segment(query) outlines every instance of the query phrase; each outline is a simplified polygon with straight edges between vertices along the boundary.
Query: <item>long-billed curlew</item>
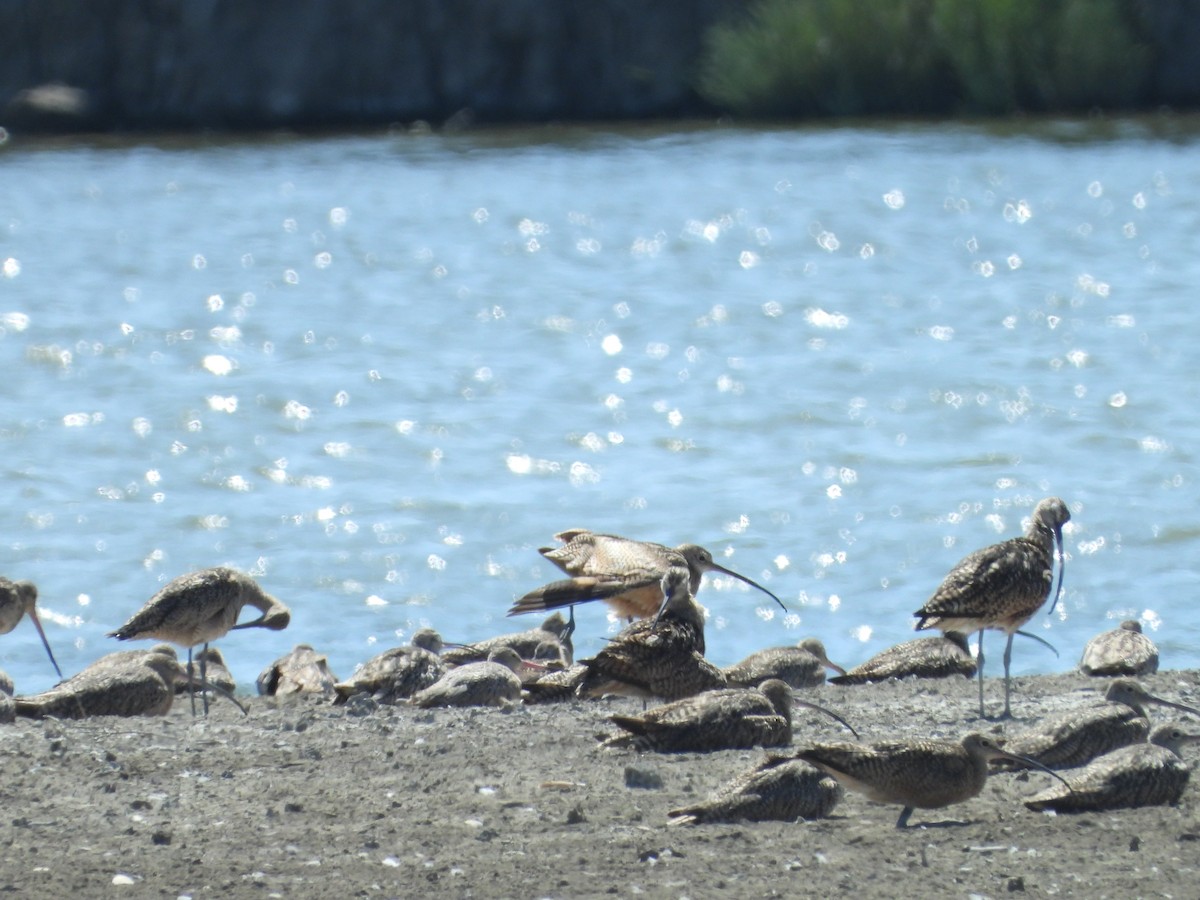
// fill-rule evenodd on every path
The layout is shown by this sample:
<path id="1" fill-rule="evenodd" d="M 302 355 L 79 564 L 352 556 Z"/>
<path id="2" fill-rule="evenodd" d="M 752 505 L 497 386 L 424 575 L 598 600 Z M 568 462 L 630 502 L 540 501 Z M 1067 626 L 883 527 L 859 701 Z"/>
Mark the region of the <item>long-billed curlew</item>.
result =
<path id="1" fill-rule="evenodd" d="M 1145 706 L 1155 704 L 1200 716 L 1200 710 L 1153 696 L 1134 679 L 1120 678 L 1109 683 L 1102 702 L 1044 719 L 1029 729 L 1009 738 L 1005 745 L 1013 752 L 1032 759 L 1045 766 L 1058 769 L 1081 766 L 1101 755 L 1128 744 L 1145 741 L 1151 728 Z"/>
<path id="2" fill-rule="evenodd" d="M 1062 547 L 1062 527 L 1071 518 L 1066 504 L 1056 496 L 1041 500 L 1035 508 L 1026 534 L 973 552 L 954 566 L 935 593 L 915 615 L 917 630 L 936 628 L 946 632 L 969 633 L 979 631 L 978 667 L 980 716 L 986 716 L 983 698 L 983 630 L 988 629 L 1004 630 L 1008 636 L 1004 654 L 1005 698 L 1003 717 L 1011 717 L 1010 699 L 1011 683 L 1010 667 L 1013 637 L 1045 602 L 1052 586 L 1056 545 L 1059 559 L 1059 581 L 1051 612 L 1061 592 L 1064 558 Z"/>
<path id="3" fill-rule="evenodd" d="M 51 649 L 36 610 L 36 603 L 38 595 L 37 588 L 32 582 L 26 581 L 15 582 L 0 576 L 0 634 L 6 634 L 12 631 L 24 616 L 28 616 L 36 627 L 42 642 L 59 678 L 64 677 Z"/>
<path id="4" fill-rule="evenodd" d="M 942 636 L 914 639 L 886 649 L 842 675 L 831 677 L 829 683 L 841 685 L 856 685 L 902 678 L 942 678 L 960 675 L 970 678 L 976 674 L 976 663 L 970 653 L 965 636 L 954 632 L 948 632 Z"/>
<path id="5" fill-rule="evenodd" d="M 36 695 L 14 698 L 18 715 L 33 718 L 48 716 L 76 719 L 94 716 L 117 716 L 166 715 L 172 706 L 176 684 L 187 679 L 172 647 L 163 645 L 147 651 L 125 651 L 106 655 L 49 690 Z"/>
<path id="6" fill-rule="evenodd" d="M 691 593 L 695 597 L 705 572 L 719 572 L 739 580 L 767 594 L 786 610 L 783 601 L 760 584 L 715 562 L 709 551 L 692 543 L 673 547 L 575 528 L 555 535 L 564 545 L 553 548 L 540 548 L 540 553 L 572 577 L 545 585 L 524 595 L 514 603 L 508 614 L 512 615 L 567 606 L 594 600 L 604 600 L 619 616 L 630 619 L 643 619 L 653 615 L 663 602 L 662 579 L 671 568 L 680 568 L 687 573 Z"/>
<path id="7" fill-rule="evenodd" d="M 534 680 L 523 679 L 522 700 L 527 705 L 535 705 L 569 701 L 577 698 L 577 692 L 588 672 L 588 667 L 582 663 L 576 663 L 564 669 L 552 669 L 538 673 Z"/>
<path id="8" fill-rule="evenodd" d="M 1094 676 L 1110 676 L 1151 674 L 1157 672 L 1159 659 L 1158 650 L 1153 641 L 1142 633 L 1141 623 L 1136 620 L 1122 621 L 1119 628 L 1102 633 L 1091 638 L 1085 646 L 1079 666 L 1080 671 L 1084 674 Z"/>
<path id="9" fill-rule="evenodd" d="M 819 705 L 793 698 L 791 686 L 778 679 L 768 679 L 756 688 L 732 688 L 709 691 L 651 709 L 639 716 L 613 715 L 609 719 L 626 733 L 606 739 L 605 747 L 625 747 L 660 752 L 705 752 L 719 750 L 785 746 L 791 744 L 793 703 L 828 715 L 854 732 L 853 728 L 840 716 Z"/>
<path id="10" fill-rule="evenodd" d="M 291 652 L 270 664 L 257 678 L 256 687 L 259 695 L 276 696 L 300 693 L 333 694 L 338 679 L 330 669 L 327 655 L 316 652 L 311 645 L 301 643 L 295 646 Z"/>
<path id="11" fill-rule="evenodd" d="M 1200 734 L 1187 733 L 1175 724 L 1156 726 L 1148 742 L 1126 746 L 1100 756 L 1081 769 L 1067 774 L 1068 790 L 1056 785 L 1026 800 L 1025 805 L 1034 811 L 1053 810 L 1064 812 L 1117 809 L 1172 804 L 1179 800 L 1189 780 L 1190 768 L 1180 757 L 1183 745 L 1200 742 Z"/>
<path id="12" fill-rule="evenodd" d="M 806 761 L 836 778 L 845 788 L 861 793 L 874 802 L 902 805 L 903 809 L 896 823 L 896 828 L 905 828 L 914 808 L 931 809 L 940 808 L 971 799 L 981 792 L 988 776 L 988 762 L 1009 759 L 1041 768 L 1040 764 L 1003 750 L 994 739 L 972 732 L 959 741 L 941 740 L 915 740 L 884 742 L 866 745 L 845 742 L 812 745 L 797 753 L 794 758 Z"/>
<path id="13" fill-rule="evenodd" d="M 444 645 L 441 636 L 433 628 L 422 628 L 413 633 L 410 645 L 389 649 L 368 661 L 348 679 L 335 685 L 335 704 L 343 703 L 354 694 L 365 693 L 382 703 L 392 703 L 406 699 L 436 683 L 445 673 L 446 669 L 439 655 Z"/>
<path id="14" fill-rule="evenodd" d="M 571 641 L 572 625 L 558 612 L 554 612 L 537 627 L 520 632 L 501 635 L 476 642 L 454 645 L 442 653 L 442 661 L 448 666 L 486 660 L 492 651 L 503 646 L 511 647 L 522 659 L 532 659 L 539 644 L 551 641 L 562 645 L 564 656 L 569 660 L 573 658 L 573 647 Z"/>
<path id="15" fill-rule="evenodd" d="M 411 704 L 420 707 L 508 706 L 521 700 L 521 682 L 516 673 L 522 665 L 522 660 L 514 650 L 508 647 L 501 647 L 492 651 L 487 661 L 471 662 L 449 670 L 433 685 L 413 695 Z"/>
<path id="16" fill-rule="evenodd" d="M 768 759 L 724 784 L 708 799 L 690 806 L 669 811 L 672 826 L 747 821 L 789 821 L 823 818 L 830 814 L 843 796 L 843 789 L 836 779 L 804 761 L 786 757 L 769 757 Z"/>
<path id="17" fill-rule="evenodd" d="M 580 660 L 588 669 L 577 691 L 581 697 L 597 697 L 606 694 L 620 694 L 647 699 L 657 697 L 669 702 L 728 685 L 723 673 L 704 657 L 704 613 L 692 598 L 686 569 L 672 568 L 663 576 L 661 589 L 663 600 L 658 613 L 653 619 L 643 619 L 628 626 L 591 659 Z"/>
<path id="18" fill-rule="evenodd" d="M 290 611 L 280 601 L 268 594 L 248 575 L 228 567 L 214 567 L 179 576 L 168 583 L 122 626 L 108 635 L 120 640 L 151 639 L 169 642 L 187 648 L 189 672 L 193 647 L 218 639 L 231 630 L 253 627 L 281 630 L 290 622 Z M 263 613 L 259 618 L 237 625 L 237 619 L 244 605 L 252 605 Z M 201 687 L 207 687 L 205 664 L 201 656 Z M 207 694 L 203 694 L 204 710 L 208 712 Z M 195 712 L 194 693 L 191 706 Z"/>
<path id="19" fill-rule="evenodd" d="M 236 681 L 229 669 L 220 650 L 215 647 L 208 647 L 195 655 L 190 668 L 185 669 L 185 677 L 176 684 L 176 693 L 192 692 L 194 683 L 201 683 L 197 664 L 203 664 L 205 673 L 204 677 L 209 686 L 232 695 L 236 690 Z"/>
<path id="20" fill-rule="evenodd" d="M 845 675 L 845 669 L 828 659 L 823 643 L 819 639 L 811 637 L 802 640 L 795 646 L 772 647 L 754 652 L 741 661 L 722 670 L 731 685 L 755 686 L 770 678 L 779 679 L 794 688 L 816 687 L 826 681 L 825 669 L 830 669 Z"/>

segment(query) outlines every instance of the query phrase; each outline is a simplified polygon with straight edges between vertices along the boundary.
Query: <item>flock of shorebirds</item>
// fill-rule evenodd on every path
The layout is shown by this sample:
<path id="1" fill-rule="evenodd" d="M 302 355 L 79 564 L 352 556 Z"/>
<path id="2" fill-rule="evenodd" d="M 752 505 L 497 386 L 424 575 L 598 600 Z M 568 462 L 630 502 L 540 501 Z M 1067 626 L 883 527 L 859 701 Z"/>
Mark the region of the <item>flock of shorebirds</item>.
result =
<path id="1" fill-rule="evenodd" d="M 584 530 L 566 531 L 540 553 L 569 576 L 526 593 L 508 613 L 550 612 L 538 628 L 470 644 L 446 644 L 432 628 L 415 632 L 409 645 L 388 649 L 341 682 L 331 673 L 326 658 L 305 644 L 268 666 L 257 681 L 260 694 L 319 692 L 336 704 L 404 703 L 419 707 L 530 704 L 624 695 L 643 699 L 641 714 L 609 716 L 616 729 L 603 746 L 666 753 L 792 746 L 794 705 L 824 712 L 858 737 L 850 723 L 832 711 L 796 696 L 796 691 L 829 681 L 846 686 L 890 679 L 979 675 L 979 715 L 987 719 L 983 685 L 983 632 L 1005 631 L 1003 718 L 1011 718 L 1011 657 L 1014 638 L 1051 597 L 1057 560 L 1058 578 L 1050 610 L 1061 595 L 1063 574 L 1062 527 L 1071 517 L 1063 500 L 1048 497 L 1036 505 L 1026 534 L 970 553 L 953 568 L 916 616 L 916 628 L 943 632 L 897 645 L 847 672 L 829 660 L 817 639 L 759 651 L 723 670 L 705 658 L 704 612 L 694 599 L 706 572 L 723 572 L 783 602 L 763 586 L 718 564 L 706 549 L 692 544 L 672 547 Z M 789 755 L 771 755 L 702 802 L 671 812 L 674 823 L 809 818 L 827 816 L 847 789 L 902 809 L 896 827 L 905 827 L 915 809 L 939 809 L 976 797 L 993 771 L 1034 768 L 1045 771 L 1059 783 L 1024 801 L 1033 810 L 1071 811 L 1176 803 L 1187 784 L 1189 769 L 1180 756 L 1183 746 L 1200 738 L 1175 722 L 1151 728 L 1146 706 L 1153 704 L 1200 716 L 1200 710 L 1151 695 L 1133 676 L 1157 671 L 1157 650 L 1135 621 L 1090 640 L 1079 666 L 1086 674 L 1114 676 L 1102 700 L 1040 721 L 1007 739 L 975 732 L 953 739 L 805 743 Z M 43 694 L 12 697 L 12 682 L 0 680 L 0 718 L 166 714 L 179 690 L 201 696 L 207 714 L 210 689 L 233 699 L 234 683 L 212 643 L 230 630 L 254 627 L 282 630 L 290 622 L 290 610 L 244 573 L 220 566 L 173 579 L 111 636 L 120 640 L 149 639 L 165 642 L 149 650 L 111 653 Z M 601 599 L 630 623 L 590 659 L 573 659 L 574 605 Z M 0 634 L 10 632 L 26 614 L 35 624 L 56 671 L 57 663 L 36 614 L 36 587 L 0 578 Z M 237 623 L 247 604 L 259 610 L 258 618 Z M 978 631 L 978 654 L 972 659 L 966 636 Z M 187 666 L 181 665 L 171 644 L 187 649 Z"/>

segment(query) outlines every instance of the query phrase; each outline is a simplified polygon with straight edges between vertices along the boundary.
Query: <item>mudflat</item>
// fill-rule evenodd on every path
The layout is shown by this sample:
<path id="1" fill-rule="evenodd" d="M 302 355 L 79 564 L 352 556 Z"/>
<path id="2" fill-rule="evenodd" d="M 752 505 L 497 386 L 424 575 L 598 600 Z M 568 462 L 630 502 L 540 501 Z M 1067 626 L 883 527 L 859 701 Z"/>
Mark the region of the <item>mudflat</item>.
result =
<path id="1" fill-rule="evenodd" d="M 810 822 L 668 825 L 668 810 L 697 801 L 764 758 L 763 750 L 669 755 L 600 749 L 597 738 L 613 733 L 607 715 L 641 711 L 638 701 L 616 699 L 508 709 L 420 710 L 405 706 L 333 705 L 321 697 L 247 698 L 248 716 L 218 698 L 208 718 L 194 718 L 184 698 L 163 718 L 28 721 L 0 726 L 0 795 L 3 799 L 0 891 L 30 897 L 479 897 L 483 898 L 666 897 L 1195 897 L 1200 889 L 1200 783 L 1191 783 L 1178 806 L 1056 816 L 1028 811 L 1020 801 L 1052 783 L 1043 772 L 995 774 L 976 799 L 939 810 L 916 810 L 906 831 L 893 827 L 900 810 L 848 792 L 829 818 Z M 975 683 L 962 678 L 814 688 L 802 695 L 842 714 L 870 741 L 908 737 L 959 737 L 971 731 L 1008 735 L 1054 712 L 1100 699 L 1107 681 L 1071 674 L 1016 678 L 1011 722 L 979 719 Z M 1187 704 L 1200 706 L 1200 671 L 1168 671 L 1141 679 L 1153 693 Z M 793 743 L 851 739 L 841 725 L 803 708 L 796 715 Z M 1003 682 L 987 680 L 989 706 L 1000 710 Z"/>

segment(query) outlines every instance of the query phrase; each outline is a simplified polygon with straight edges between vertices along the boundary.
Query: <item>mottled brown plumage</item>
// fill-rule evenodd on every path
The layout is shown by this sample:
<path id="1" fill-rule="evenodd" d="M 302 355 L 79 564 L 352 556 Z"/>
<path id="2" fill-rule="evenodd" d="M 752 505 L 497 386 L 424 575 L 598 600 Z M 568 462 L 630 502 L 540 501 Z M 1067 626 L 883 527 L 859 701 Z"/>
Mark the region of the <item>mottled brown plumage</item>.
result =
<path id="1" fill-rule="evenodd" d="M 826 714 L 849 727 L 845 720 L 825 708 L 805 701 L 793 700 L 792 687 L 778 679 L 768 679 L 755 689 L 742 687 L 713 690 L 651 709 L 639 716 L 614 715 L 609 719 L 626 733 L 607 738 L 605 747 L 632 747 L 639 750 L 662 752 L 706 752 L 720 750 L 786 746 L 792 742 L 792 702 Z"/>
<path id="2" fill-rule="evenodd" d="M 32 582 L 26 581 L 15 582 L 0 576 L 0 634 L 6 634 L 13 631 L 23 617 L 28 616 L 37 630 L 42 642 L 59 678 L 64 677 L 51 649 L 36 610 L 36 603 L 38 595 L 37 588 Z"/>
<path id="3" fill-rule="evenodd" d="M 317 653 L 309 644 L 297 644 L 290 653 L 274 661 L 257 678 L 256 685 L 259 695 L 274 696 L 302 693 L 332 694 L 338 679 L 331 671 L 326 654 Z"/>
<path id="4" fill-rule="evenodd" d="M 153 639 L 175 644 L 188 649 L 187 669 L 191 671 L 193 647 L 218 639 L 231 630 L 253 627 L 281 630 L 290 622 L 290 612 L 286 606 L 263 590 L 250 575 L 225 567 L 213 567 L 182 575 L 169 582 L 120 628 L 108 635 L 120 640 Z M 263 612 L 259 618 L 237 625 L 238 616 L 245 605 L 250 605 Z M 206 686 L 206 666 L 200 658 L 201 685 Z M 204 693 L 204 711 L 208 712 L 208 695 Z M 193 713 L 196 707 L 192 696 Z"/>
<path id="5" fill-rule="evenodd" d="M 806 761 L 836 778 L 845 788 L 861 793 L 874 802 L 902 805 L 903 809 L 896 824 L 897 829 L 906 827 L 909 817 L 915 808 L 929 809 L 940 808 L 971 799 L 982 791 L 988 775 L 988 762 L 1000 759 L 1015 759 L 1031 764 L 1000 748 L 996 740 L 973 732 L 960 741 L 940 740 L 914 740 L 883 742 L 867 745 L 844 742 L 812 745 L 795 754 L 795 758 Z"/>
<path id="6" fill-rule="evenodd" d="M 1070 812 L 1130 808 L 1177 803 L 1190 778 L 1190 767 L 1180 758 L 1183 745 L 1200 742 L 1200 735 L 1190 734 L 1175 725 L 1163 725 L 1154 729 L 1149 742 L 1126 746 L 1100 756 L 1081 769 L 1067 773 L 1066 780 L 1069 788 L 1056 785 L 1026 800 L 1025 805 L 1034 811 L 1051 810 Z"/>
<path id="7" fill-rule="evenodd" d="M 783 608 L 787 609 L 774 594 L 754 581 L 716 563 L 707 549 L 691 543 L 674 547 L 575 528 L 555 535 L 563 545 L 538 551 L 572 578 L 551 583 L 528 593 L 513 603 L 509 615 L 562 607 L 600 599 L 610 605 L 619 616 L 632 619 L 643 619 L 654 615 L 664 601 L 661 582 L 669 570 L 677 567 L 686 573 L 692 595 L 697 594 L 705 572 L 716 571 L 737 579 L 771 596 Z"/>
<path id="8" fill-rule="evenodd" d="M 415 694 L 410 701 L 417 707 L 504 706 L 521 701 L 521 683 L 517 673 L 523 661 L 510 647 L 501 647 L 492 651 L 487 661 L 467 663 L 449 670 L 433 685 Z"/>
<path id="9" fill-rule="evenodd" d="M 1077 767 L 1117 748 L 1146 740 L 1151 728 L 1145 706 L 1153 703 L 1200 716 L 1200 710 L 1155 697 L 1133 679 L 1121 678 L 1109 683 L 1103 701 L 1045 719 L 1007 740 L 1006 747 L 1013 752 L 1035 760 L 1045 766 L 1056 769 Z"/>
<path id="10" fill-rule="evenodd" d="M 583 697 L 596 697 L 608 694 L 621 694 L 645 699 L 654 698 L 673 701 L 727 685 L 725 677 L 717 667 L 704 658 L 703 612 L 691 597 L 686 570 L 672 569 L 664 576 L 662 590 L 666 597 L 658 617 L 638 621 L 627 627 L 594 657 L 580 661 L 588 668 L 577 693 Z"/>
<path id="11" fill-rule="evenodd" d="M 970 678 L 976 674 L 976 664 L 969 651 L 965 636 L 948 631 L 944 636 L 914 639 L 888 648 L 842 675 L 829 678 L 829 683 L 841 685 L 856 685 L 902 678 L 943 678 L 958 675 Z"/>
<path id="12" fill-rule="evenodd" d="M 215 647 L 209 647 L 196 654 L 192 663 L 185 667 L 185 677 L 176 684 L 176 693 L 190 693 L 193 689 L 193 682 L 197 684 L 201 683 L 198 663 L 203 663 L 205 668 L 205 678 L 209 686 L 232 695 L 236 689 L 236 681 L 229 669 L 219 649 Z"/>
<path id="13" fill-rule="evenodd" d="M 391 648 L 369 660 L 349 678 L 335 685 L 335 704 L 342 704 L 350 697 L 359 693 L 370 694 L 376 701 L 389 704 L 408 699 L 418 692 L 436 683 L 446 671 L 439 655 L 444 645 L 441 636 L 433 628 L 421 628 L 413 634 L 409 645 Z"/>
<path id="14" fill-rule="evenodd" d="M 827 668 L 845 675 L 845 669 L 828 659 L 823 643 L 817 638 L 810 637 L 802 640 L 795 646 L 774 647 L 754 652 L 738 663 L 723 669 L 724 674 L 731 685 L 756 686 L 769 679 L 778 679 L 797 689 L 819 686 L 825 682 Z"/>
<path id="15" fill-rule="evenodd" d="M 785 757 L 771 757 L 723 785 L 708 799 L 697 804 L 670 810 L 672 825 L 688 825 L 748 821 L 788 821 L 823 818 L 831 813 L 843 796 L 843 790 L 837 780 L 804 761 Z"/>
<path id="16" fill-rule="evenodd" d="M 915 613 L 917 630 L 933 628 L 963 634 L 979 631 L 978 668 L 980 715 L 985 716 L 983 697 L 983 630 L 998 629 L 1008 633 L 1004 656 L 1005 686 L 1004 717 L 1011 717 L 1011 654 L 1014 635 L 1047 600 L 1052 586 L 1056 544 L 1061 566 L 1062 554 L 1062 527 L 1071 517 L 1062 499 L 1053 497 L 1041 500 L 1035 508 L 1026 534 L 970 553 L 953 568 L 926 604 Z M 1060 567 L 1059 594 L 1062 586 L 1062 572 Z"/>
<path id="17" fill-rule="evenodd" d="M 540 644 L 553 642 L 562 646 L 562 655 L 569 661 L 573 659 L 573 649 L 570 637 L 572 626 L 560 613 L 556 612 L 546 618 L 538 627 L 519 632 L 501 635 L 476 642 L 452 647 L 442 653 L 442 662 L 449 667 L 466 663 L 486 660 L 491 652 L 501 647 L 510 647 L 523 659 L 532 659 Z"/>
<path id="18" fill-rule="evenodd" d="M 104 656 L 80 672 L 51 689 L 36 695 L 14 698 L 18 715 L 33 718 L 49 717 L 77 719 L 94 716 L 119 716 L 166 715 L 170 710 L 175 694 L 175 684 L 186 677 L 173 649 L 168 646 L 160 646 L 148 651 L 124 651 Z"/>
<path id="19" fill-rule="evenodd" d="M 523 678 L 522 700 L 525 704 L 532 705 L 561 702 L 577 699 L 577 691 L 587 674 L 589 668 L 582 663 L 576 663 L 563 670 L 534 671 L 532 680 Z"/>
<path id="20" fill-rule="evenodd" d="M 1096 635 L 1086 644 L 1078 667 L 1083 674 L 1093 676 L 1114 676 L 1151 674 L 1157 672 L 1159 660 L 1158 650 L 1153 641 L 1143 634 L 1141 624 L 1136 620 L 1128 620 L 1121 623 L 1119 628 Z"/>

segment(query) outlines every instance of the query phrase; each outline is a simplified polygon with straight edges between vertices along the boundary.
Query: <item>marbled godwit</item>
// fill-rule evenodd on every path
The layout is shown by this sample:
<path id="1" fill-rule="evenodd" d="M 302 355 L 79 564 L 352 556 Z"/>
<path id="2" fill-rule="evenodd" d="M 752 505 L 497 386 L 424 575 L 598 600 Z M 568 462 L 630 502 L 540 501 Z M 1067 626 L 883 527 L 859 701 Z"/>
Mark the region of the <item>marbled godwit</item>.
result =
<path id="1" fill-rule="evenodd" d="M 661 593 L 665 597 L 656 618 L 637 621 L 625 629 L 592 658 L 581 661 L 588 670 L 577 690 L 580 697 L 597 697 L 606 694 L 622 694 L 646 699 L 654 697 L 669 701 L 681 699 L 712 689 L 725 687 L 727 683 L 721 671 L 704 657 L 703 612 L 691 596 L 686 569 L 672 568 L 662 579 Z"/>
<path id="2" fill-rule="evenodd" d="M 755 686 L 768 679 L 774 678 L 779 679 L 794 688 L 802 689 L 822 685 L 826 679 L 825 672 L 827 668 L 845 675 L 845 670 L 828 659 L 823 643 L 815 637 L 802 639 L 796 646 L 773 647 L 754 652 L 737 664 L 725 668 L 723 672 L 731 685 Z"/>
<path id="3" fill-rule="evenodd" d="M 283 630 L 290 622 L 290 610 L 275 598 L 268 594 L 247 574 L 225 567 L 214 567 L 179 576 L 164 586 L 127 622 L 108 636 L 123 640 L 151 638 L 187 647 L 189 672 L 192 661 L 192 648 L 200 644 L 206 645 L 232 630 L 254 627 Z M 263 615 L 251 621 L 235 624 L 242 609 L 247 604 L 260 610 Z M 207 687 L 205 665 L 201 656 L 201 685 Z M 203 694 L 204 710 L 208 712 L 207 694 Z M 195 708 L 193 693 L 192 699 L 193 713 Z"/>
<path id="4" fill-rule="evenodd" d="M 976 663 L 970 653 L 965 636 L 954 632 L 948 632 L 940 637 L 918 638 L 888 648 L 842 675 L 831 677 L 829 683 L 841 685 L 855 685 L 910 677 L 921 678 L 942 678 L 959 675 L 969 678 L 976 674 Z"/>
<path id="5" fill-rule="evenodd" d="M 1141 675 L 1155 673 L 1158 668 L 1158 650 L 1154 643 L 1142 633 L 1141 623 L 1136 620 L 1128 620 L 1121 623 L 1118 629 L 1105 632 L 1091 638 L 1085 646 L 1079 666 L 1080 671 L 1084 674 L 1094 676 Z"/>
<path id="6" fill-rule="evenodd" d="M 713 690 L 657 707 L 639 716 L 613 715 L 609 719 L 626 733 L 606 739 L 605 747 L 631 747 L 644 751 L 669 752 L 705 752 L 719 750 L 786 746 L 792 743 L 792 715 L 794 703 L 827 715 L 844 725 L 853 733 L 854 729 L 840 716 L 816 704 L 792 698 L 792 687 L 778 679 L 768 679 L 756 688 L 734 688 Z"/>
<path id="7" fill-rule="evenodd" d="M 979 631 L 978 669 L 980 716 L 986 716 L 983 698 L 983 630 L 988 629 L 1004 630 L 1008 636 L 1004 655 L 1005 687 L 1004 718 L 1011 717 L 1010 701 L 1011 687 L 1010 667 L 1013 636 L 1047 600 L 1053 582 L 1054 554 L 1057 546 L 1060 570 L 1058 588 L 1051 606 L 1052 612 L 1061 592 L 1064 561 L 1062 546 L 1062 527 L 1071 517 L 1062 499 L 1053 497 L 1041 500 L 1035 508 L 1026 534 L 971 553 L 954 567 L 928 602 L 915 613 L 917 630 L 936 628 L 946 632 L 968 633 Z"/>
<path id="8" fill-rule="evenodd" d="M 940 808 L 971 799 L 982 791 L 988 775 L 988 762 L 996 760 L 1015 760 L 1040 768 L 1040 764 L 1003 750 L 994 739 L 973 732 L 957 742 L 946 740 L 911 740 L 870 744 L 838 743 L 812 745 L 796 754 L 794 758 L 806 761 L 834 777 L 846 788 L 861 793 L 874 802 L 902 805 L 903 809 L 896 823 L 896 828 L 905 828 L 914 808 L 931 809 Z"/>
<path id="9" fill-rule="evenodd" d="M 1055 786 L 1026 800 L 1025 805 L 1034 811 L 1051 810 L 1066 812 L 1115 809 L 1174 804 L 1179 800 L 1189 780 L 1190 768 L 1181 758 L 1182 746 L 1200 741 L 1200 735 L 1187 733 L 1174 724 L 1157 726 L 1150 736 L 1150 742 L 1123 747 L 1098 757 L 1082 769 L 1067 774 L 1068 789 Z"/>
<path id="10" fill-rule="evenodd" d="M 256 687 L 260 695 L 273 696 L 301 693 L 333 694 L 338 679 L 330 669 L 327 656 L 316 652 L 309 644 L 297 644 L 291 652 L 270 664 L 257 678 Z"/>
<path id="11" fill-rule="evenodd" d="M 232 695 L 236 690 L 236 680 L 232 675 L 219 649 L 215 647 L 210 647 L 196 654 L 191 668 L 185 668 L 185 677 L 176 684 L 176 693 L 191 692 L 193 683 L 200 683 L 197 662 L 204 665 L 206 682 L 214 688 Z"/>
<path id="12" fill-rule="evenodd" d="M 358 693 L 367 693 L 380 703 L 393 703 L 406 699 L 438 682 L 447 670 L 439 655 L 444 645 L 441 636 L 433 628 L 422 628 L 413 633 L 410 645 L 389 649 L 371 659 L 348 679 L 335 685 L 335 704 L 343 703 L 351 696 Z"/>
<path id="13" fill-rule="evenodd" d="M 148 651 L 127 651 L 106 655 L 75 675 L 49 690 L 39 694 L 15 699 L 17 714 L 35 719 L 47 716 L 76 719 L 94 716 L 117 716 L 166 715 L 170 710 L 175 694 L 175 684 L 187 678 L 173 650 L 170 646 L 160 646 Z"/>
<path id="14" fill-rule="evenodd" d="M 673 825 L 750 821 L 790 821 L 823 818 L 829 815 L 843 796 L 843 789 L 836 779 L 806 762 L 786 757 L 769 757 L 765 761 L 723 785 L 707 801 L 669 811 Z"/>
<path id="15" fill-rule="evenodd" d="M 1126 745 L 1145 741 L 1151 728 L 1145 706 L 1155 704 L 1200 716 L 1200 710 L 1156 697 L 1133 679 L 1121 678 L 1109 683 L 1102 702 L 1045 719 L 1031 728 L 1008 739 L 1006 746 L 1013 752 L 1034 760 L 1044 766 L 1059 769 L 1081 766 L 1101 755 Z"/>
<path id="16" fill-rule="evenodd" d="M 38 632 L 42 642 L 59 678 L 64 677 L 53 654 L 36 611 L 37 589 L 33 583 L 28 581 L 15 582 L 0 576 L 0 634 L 6 634 L 12 631 L 24 616 L 28 615 Z"/>
<path id="17" fill-rule="evenodd" d="M 487 661 L 467 663 L 449 670 L 437 683 L 415 694 L 410 700 L 413 705 L 420 707 L 506 706 L 521 700 L 521 682 L 516 673 L 523 663 L 515 651 L 508 647 L 501 647 L 492 651 Z"/>
<path id="18" fill-rule="evenodd" d="M 504 646 L 510 647 L 523 659 L 529 659 L 533 657 L 538 646 L 550 640 L 562 646 L 564 656 L 570 661 L 573 657 L 573 648 L 571 642 L 571 624 L 557 611 L 546 618 L 538 627 L 520 632 L 502 635 L 467 644 L 456 645 L 442 653 L 442 662 L 448 666 L 486 660 L 492 651 Z"/>
<path id="19" fill-rule="evenodd" d="M 781 600 L 760 584 L 715 562 L 709 551 L 692 543 L 672 548 L 657 543 L 638 541 L 618 536 L 577 529 L 558 533 L 555 538 L 565 543 L 557 548 L 540 548 L 540 553 L 572 577 L 568 579 L 551 583 L 528 593 L 514 603 L 508 615 L 568 606 L 599 599 L 609 604 L 620 617 L 642 619 L 653 615 L 663 602 L 662 581 L 668 570 L 677 567 L 687 572 L 691 594 L 696 595 L 705 572 L 719 572 L 739 580 L 767 594 L 786 610 Z"/>

